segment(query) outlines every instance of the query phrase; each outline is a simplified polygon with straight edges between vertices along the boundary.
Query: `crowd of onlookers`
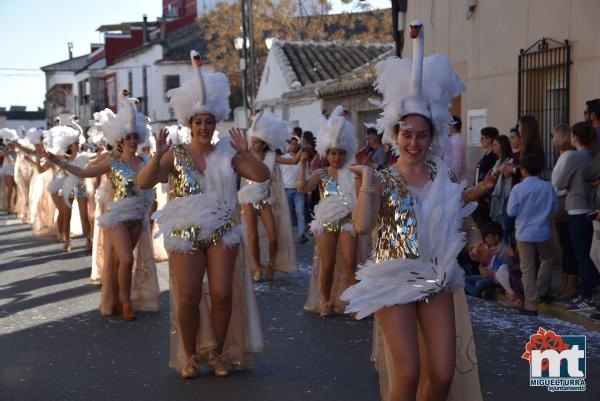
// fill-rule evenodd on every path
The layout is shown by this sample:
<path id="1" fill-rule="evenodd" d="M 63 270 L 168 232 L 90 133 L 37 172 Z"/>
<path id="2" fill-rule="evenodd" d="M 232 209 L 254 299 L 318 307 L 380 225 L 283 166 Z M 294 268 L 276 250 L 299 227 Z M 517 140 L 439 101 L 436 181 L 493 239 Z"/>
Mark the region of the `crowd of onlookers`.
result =
<path id="1" fill-rule="evenodd" d="M 586 102 L 585 120 L 570 126 L 563 123 L 552 128 L 552 149 L 544 149 L 537 120 L 533 116 L 523 115 L 507 135 L 501 135 L 494 126 L 481 129 L 481 144 L 484 151 L 475 171 L 475 183 L 482 181 L 491 173 L 497 177 L 495 188 L 479 201 L 473 217 L 482 232 L 484 240 L 471 248 L 465 265 L 468 273 L 465 288 L 469 294 L 479 296 L 494 296 L 500 286 L 507 296 L 502 302 L 505 306 L 517 308 L 524 314 L 536 315 L 540 303 L 562 302 L 562 307 L 569 311 L 588 311 L 592 320 L 600 320 L 600 313 L 592 296 L 600 279 L 600 192 L 597 187 L 600 182 L 600 156 L 596 157 L 600 141 L 600 98 Z M 552 278 L 556 269 L 562 269 L 562 282 L 559 291 L 551 289 Z M 548 152 L 554 152 L 558 157 L 553 167 L 546 165 Z M 474 269 L 469 261 L 477 263 Z"/>

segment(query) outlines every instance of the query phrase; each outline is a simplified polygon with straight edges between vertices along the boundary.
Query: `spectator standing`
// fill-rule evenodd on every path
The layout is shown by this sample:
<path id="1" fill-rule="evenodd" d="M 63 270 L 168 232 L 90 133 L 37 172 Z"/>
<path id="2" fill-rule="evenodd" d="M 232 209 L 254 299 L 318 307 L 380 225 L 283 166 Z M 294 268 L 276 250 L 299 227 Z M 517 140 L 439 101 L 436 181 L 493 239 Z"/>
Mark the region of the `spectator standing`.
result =
<path id="1" fill-rule="evenodd" d="M 537 315 L 539 302 L 547 296 L 550 288 L 553 267 L 555 263 L 551 237 L 551 216 L 559 210 L 555 190 L 551 183 L 542 180 L 537 176 L 542 172 L 543 162 L 537 154 L 531 153 L 522 157 L 520 164 L 523 181 L 512 188 L 507 207 L 508 215 L 516 218 L 516 233 L 517 245 L 520 259 L 525 299 L 523 309 L 520 310 L 522 314 L 531 315 Z M 539 271 L 536 272 L 536 255 L 540 261 Z"/>
<path id="2" fill-rule="evenodd" d="M 374 127 L 369 127 L 366 132 L 366 143 L 364 147 L 357 152 L 357 162 L 360 164 L 366 164 L 378 170 L 386 165 L 387 157 L 386 151 L 382 143 L 382 135 L 379 135 L 377 131 Z"/>
<path id="3" fill-rule="evenodd" d="M 544 164 L 544 152 L 537 120 L 533 115 L 524 115 L 519 118 L 517 126 L 516 137 L 513 139 L 516 145 L 520 145 L 518 151 L 513 150 L 513 164 L 506 164 L 502 171 L 504 173 L 513 177 L 513 186 L 520 182 L 522 179 L 519 169 L 520 160 L 525 156 L 529 154 L 536 154 L 542 161 L 542 171 Z"/>
<path id="4" fill-rule="evenodd" d="M 480 142 L 483 148 L 484 152 L 476 167 L 474 185 L 482 182 L 493 167 L 497 160 L 497 157 L 492 148 L 493 139 L 499 135 L 497 128 L 493 127 L 484 127 L 480 132 Z M 485 227 L 486 224 L 491 221 L 490 216 L 491 198 L 489 193 L 478 200 L 478 206 L 473 215 L 473 219 L 479 227 Z"/>
<path id="5" fill-rule="evenodd" d="M 584 171 L 584 181 L 591 184 L 591 196 L 590 201 L 595 213 L 595 218 L 592 222 L 594 231 L 590 253 L 590 256 L 597 270 L 600 271 L 600 158 L 596 158 Z M 600 313 L 597 307 L 595 312 L 590 317 L 591 320 L 600 321 Z"/>
<path id="6" fill-rule="evenodd" d="M 462 126 L 462 120 L 457 116 L 453 116 L 449 125 L 450 131 L 450 151 L 446 159 L 447 164 L 451 171 L 453 171 L 458 180 L 461 181 L 465 176 L 465 142 L 461 132 Z"/>
<path id="7" fill-rule="evenodd" d="M 302 136 L 303 150 L 308 154 L 308 158 L 306 162 L 307 169 L 306 174 L 309 176 L 315 171 L 323 167 L 324 163 L 323 161 L 318 155 L 316 151 L 316 140 L 313 133 L 310 131 L 304 131 Z M 313 214 L 314 208 L 319 201 L 319 191 L 317 189 L 306 194 L 305 201 L 305 224 L 309 225 L 313 218 Z"/>
<path id="8" fill-rule="evenodd" d="M 598 151 L 597 147 L 600 146 L 600 99 L 595 99 L 586 101 L 586 109 L 584 112 L 585 120 L 590 123 L 595 130 L 596 133 L 595 138 L 595 143 L 596 147 L 595 151 Z"/>
<path id="9" fill-rule="evenodd" d="M 561 287 L 557 297 L 558 301 L 567 301 L 578 295 L 578 266 L 569 231 L 569 220 L 566 205 L 567 189 L 559 189 L 557 186 L 557 180 L 562 174 L 567 159 L 576 151 L 571 144 L 570 134 L 571 130 L 570 126 L 566 124 L 562 124 L 555 127 L 552 131 L 552 138 L 554 147 L 559 151 L 559 156 L 552 172 L 551 180 L 557 193 L 559 209 L 555 219 L 558 237 L 562 252 L 563 279 Z"/>
<path id="10" fill-rule="evenodd" d="M 592 224 L 587 215 L 591 212 L 590 197 L 591 187 L 583 180 L 583 170 L 592 162 L 592 155 L 590 147 L 594 140 L 595 132 L 592 126 L 585 122 L 578 122 L 571 128 L 571 144 L 577 150 L 566 156 L 560 174 L 556 175 L 555 185 L 558 190 L 567 189 L 565 204 L 569 221 L 569 231 L 571 240 L 579 266 L 579 276 L 581 283 L 581 293 L 566 305 L 566 309 L 572 311 L 595 310 L 595 305 L 592 299 L 592 292 L 598 280 L 598 273 L 590 257 L 593 229 Z"/>
<path id="11" fill-rule="evenodd" d="M 491 219 L 501 224 L 503 231 L 503 239 L 506 243 L 510 243 L 509 238 L 513 235 L 514 227 L 514 219 L 507 214 L 507 203 L 512 187 L 512 182 L 511 178 L 501 174 L 500 170 L 502 165 L 512 163 L 512 151 L 509 140 L 506 136 L 501 135 L 494 138 L 492 143 L 493 153 L 497 156 L 497 160 L 490 173 L 499 177 L 491 194 L 491 200 L 490 215 Z"/>
<path id="12" fill-rule="evenodd" d="M 306 226 L 305 221 L 305 196 L 297 191 L 297 187 L 298 177 L 300 173 L 300 164 L 290 165 L 281 164 L 280 167 L 282 175 L 282 179 L 284 184 L 286 195 L 292 215 L 296 216 L 297 233 L 298 239 L 300 243 L 306 243 L 307 239 L 305 235 Z M 290 140 L 287 153 L 281 157 L 292 159 L 300 150 L 300 137 L 293 136 Z"/>

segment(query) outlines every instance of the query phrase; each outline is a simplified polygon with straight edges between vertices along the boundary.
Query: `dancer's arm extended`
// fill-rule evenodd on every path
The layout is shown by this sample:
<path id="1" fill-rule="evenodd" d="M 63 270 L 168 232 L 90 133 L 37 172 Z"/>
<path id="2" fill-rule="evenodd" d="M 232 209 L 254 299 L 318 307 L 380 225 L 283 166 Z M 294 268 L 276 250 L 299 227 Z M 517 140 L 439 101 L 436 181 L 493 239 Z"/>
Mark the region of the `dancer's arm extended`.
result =
<path id="1" fill-rule="evenodd" d="M 88 164 L 85 168 L 80 168 L 70 164 L 54 155 L 50 153 L 47 153 L 47 158 L 60 167 L 74 175 L 82 178 L 97 177 L 110 172 L 111 166 L 111 158 L 109 153 L 106 153 L 100 156 L 94 164 Z"/>
<path id="2" fill-rule="evenodd" d="M 369 166 L 361 165 L 353 165 L 349 169 L 362 179 L 361 184 L 352 216 L 352 220 L 354 228 L 357 234 L 362 234 L 369 233 L 375 225 L 381 202 L 381 194 L 383 190 L 382 184 L 375 178 L 375 170 Z"/>
<path id="3" fill-rule="evenodd" d="M 233 128 L 230 130 L 231 146 L 235 149 L 237 153 L 232 160 L 232 164 L 235 170 L 243 177 L 256 182 L 264 182 L 270 178 L 270 171 L 266 165 L 252 155 L 248 148 L 248 144 L 246 136 L 242 131 Z"/>
<path id="4" fill-rule="evenodd" d="M 170 142 L 167 142 L 168 130 L 163 127 L 158 136 L 156 146 L 156 151 L 150 162 L 145 165 L 138 175 L 138 184 L 141 189 L 148 189 L 153 188 L 158 182 L 167 182 L 170 171 L 171 172 L 174 160 Z"/>

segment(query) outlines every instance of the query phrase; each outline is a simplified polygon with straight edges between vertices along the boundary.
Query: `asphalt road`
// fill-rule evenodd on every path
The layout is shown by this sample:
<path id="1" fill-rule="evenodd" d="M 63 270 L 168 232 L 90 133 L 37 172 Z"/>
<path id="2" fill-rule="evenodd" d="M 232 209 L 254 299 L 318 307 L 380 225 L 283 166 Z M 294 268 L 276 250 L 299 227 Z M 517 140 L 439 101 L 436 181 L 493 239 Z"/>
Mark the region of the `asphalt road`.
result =
<path id="1" fill-rule="evenodd" d="M 183 381 L 167 367 L 168 349 L 168 288 L 166 263 L 159 264 L 159 279 L 162 293 L 160 313 L 139 313 L 137 322 L 127 323 L 117 318 L 105 318 L 98 313 L 99 288 L 89 282 L 90 258 L 83 250 L 83 239 L 76 239 L 71 253 L 65 254 L 53 239 L 32 238 L 29 225 L 11 224 L 10 216 L 0 215 L 0 401 L 104 400 L 151 401 L 155 400 L 266 401 L 322 400 L 375 401 L 380 399 L 377 374 L 369 361 L 372 320 L 352 321 L 345 317 L 321 318 L 302 309 L 308 284 L 312 246 L 299 245 L 300 274 L 276 277 L 273 282 L 256 285 L 266 343 L 266 348 L 252 368 L 225 378 L 217 378 L 206 372 L 197 380 Z M 570 323 L 547 317 L 524 317 L 490 302 L 470 298 L 469 302 L 478 352 L 480 376 L 484 400 L 596 400 L 600 387 L 600 334 Z M 540 326 L 563 335 L 587 335 L 587 391 L 583 393 L 550 393 L 541 388 L 529 388 L 529 364 L 521 358 L 525 344 Z"/>

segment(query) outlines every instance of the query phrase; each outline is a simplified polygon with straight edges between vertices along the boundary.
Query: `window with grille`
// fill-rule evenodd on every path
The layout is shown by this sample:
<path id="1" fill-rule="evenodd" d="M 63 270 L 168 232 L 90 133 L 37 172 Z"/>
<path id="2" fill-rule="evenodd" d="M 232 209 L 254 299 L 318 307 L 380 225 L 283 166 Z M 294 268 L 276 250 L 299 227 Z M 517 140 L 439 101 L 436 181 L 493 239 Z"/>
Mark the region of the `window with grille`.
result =
<path id="1" fill-rule="evenodd" d="M 558 156 L 557 151 L 553 148 L 551 133 L 552 128 L 559 124 L 569 124 L 570 88 L 571 47 L 568 40 L 561 42 L 546 38 L 542 38 L 526 50 L 521 49 L 518 59 L 518 116 L 529 114 L 535 116 L 538 122 L 545 152 L 545 166 L 549 169 L 553 167 Z"/>
<path id="2" fill-rule="evenodd" d="M 164 94 L 166 100 L 167 98 L 166 93 L 170 90 L 179 87 L 180 85 L 179 75 L 168 75 L 164 76 Z"/>

